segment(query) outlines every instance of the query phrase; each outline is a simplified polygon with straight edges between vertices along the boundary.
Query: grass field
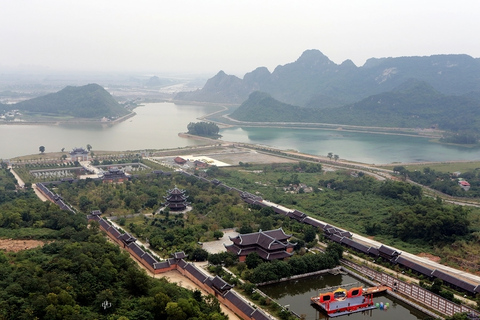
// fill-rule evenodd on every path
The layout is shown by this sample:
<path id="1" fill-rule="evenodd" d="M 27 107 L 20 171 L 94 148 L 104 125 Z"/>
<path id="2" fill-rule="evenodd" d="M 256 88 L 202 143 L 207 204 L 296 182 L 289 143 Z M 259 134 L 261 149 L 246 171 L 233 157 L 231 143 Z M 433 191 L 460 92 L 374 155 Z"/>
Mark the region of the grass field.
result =
<path id="1" fill-rule="evenodd" d="M 428 167 L 437 171 L 449 173 L 458 172 L 465 172 L 474 170 L 479 169 L 480 171 L 480 161 L 473 161 L 471 162 L 454 162 L 424 163 L 403 165 L 407 170 L 411 171 L 418 170 L 422 170 Z M 381 166 L 381 168 L 392 170 L 396 166 L 398 166 L 402 164 L 394 165 Z"/>

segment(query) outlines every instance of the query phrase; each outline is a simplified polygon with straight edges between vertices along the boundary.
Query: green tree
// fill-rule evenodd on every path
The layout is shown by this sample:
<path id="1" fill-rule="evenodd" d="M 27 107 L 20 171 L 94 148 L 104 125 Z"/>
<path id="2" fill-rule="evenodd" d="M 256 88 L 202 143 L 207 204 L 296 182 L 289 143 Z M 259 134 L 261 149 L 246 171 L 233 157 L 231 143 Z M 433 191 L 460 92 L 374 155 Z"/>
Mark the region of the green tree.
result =
<path id="1" fill-rule="evenodd" d="M 310 226 L 306 226 L 304 230 L 304 238 L 303 240 L 308 243 L 314 240 L 315 240 L 316 236 L 315 228 L 314 228 Z"/>
<path id="2" fill-rule="evenodd" d="M 333 156 L 333 153 L 331 152 L 330 151 L 327 155 L 327 157 L 331 160 Z"/>
<path id="3" fill-rule="evenodd" d="M 208 256 L 209 256 L 207 251 L 203 249 L 199 248 L 196 248 L 189 256 L 191 260 L 196 261 L 203 261 L 207 260 Z"/>
<path id="4" fill-rule="evenodd" d="M 337 161 L 338 161 L 339 157 L 339 155 L 335 154 L 334 156 L 334 160 Z"/>
<path id="5" fill-rule="evenodd" d="M 224 235 L 224 233 L 223 232 L 219 230 L 215 230 L 213 233 L 213 237 L 218 240 L 219 239 L 223 237 Z"/>
<path id="6" fill-rule="evenodd" d="M 39 147 L 39 151 L 43 154 L 45 150 L 45 148 L 43 145 Z"/>
<path id="7" fill-rule="evenodd" d="M 249 253 L 246 257 L 245 263 L 249 269 L 253 269 L 263 262 L 263 261 L 260 256 L 255 252 L 251 252 L 253 253 Z"/>
<path id="8" fill-rule="evenodd" d="M 90 152 L 92 148 L 93 147 L 89 144 L 88 143 L 86 147 L 89 152 Z"/>

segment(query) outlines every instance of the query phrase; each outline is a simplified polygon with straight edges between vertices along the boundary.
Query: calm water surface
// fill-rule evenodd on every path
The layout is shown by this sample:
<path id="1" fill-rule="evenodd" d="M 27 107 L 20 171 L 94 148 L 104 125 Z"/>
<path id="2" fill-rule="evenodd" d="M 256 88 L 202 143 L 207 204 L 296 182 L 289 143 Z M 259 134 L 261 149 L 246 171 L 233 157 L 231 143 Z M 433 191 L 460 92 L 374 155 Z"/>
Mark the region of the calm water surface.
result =
<path id="1" fill-rule="evenodd" d="M 300 315 L 305 314 L 307 320 L 322 319 L 328 319 L 325 315 L 310 305 L 310 297 L 318 295 L 318 290 L 327 287 L 336 287 L 342 285 L 354 283 L 359 283 L 359 280 L 348 275 L 332 275 L 328 274 L 326 275 L 309 277 L 260 287 L 260 290 L 275 300 L 281 305 L 290 305 L 289 309 Z M 369 311 L 352 314 L 348 316 L 339 317 L 338 319 L 342 319 L 357 320 L 361 319 L 378 320 L 384 319 L 399 320 L 409 320 L 426 319 L 428 316 L 413 308 L 385 294 L 374 298 L 375 303 L 389 303 L 389 310 L 382 310 L 376 309 Z M 360 282 L 360 285 L 368 286 L 367 285 Z"/>
<path id="2" fill-rule="evenodd" d="M 93 150 L 129 150 L 158 149 L 191 146 L 202 144 L 197 140 L 177 137 L 179 132 L 186 132 L 188 123 L 198 121 L 196 118 L 214 111 L 214 107 L 175 105 L 171 103 L 152 103 L 135 109 L 137 115 L 125 121 L 110 127 L 99 124 L 25 125 L 0 125 L 0 160 L 17 156 L 39 153 L 39 146 L 44 145 L 47 152 L 58 152 L 63 148 L 68 151 L 75 147 L 84 147 L 88 144 L 92 145 Z"/>
<path id="3" fill-rule="evenodd" d="M 188 123 L 198 121 L 197 118 L 215 111 L 216 107 L 177 105 L 170 103 L 152 103 L 135 109 L 136 116 L 114 126 L 108 127 L 100 124 L 42 125 L 0 125 L 0 160 L 18 156 L 38 153 L 39 146 L 45 146 L 46 152 L 59 151 L 63 148 L 70 150 L 74 147 L 92 145 L 93 150 L 132 150 L 172 148 L 199 145 L 199 141 L 178 137 L 178 132 L 186 132 Z M 326 155 L 330 152 L 338 154 L 340 158 L 367 163 L 377 163 L 469 160 L 480 160 L 480 148 L 468 148 L 449 146 L 433 143 L 424 138 L 322 130 L 266 128 L 227 128 L 220 131 L 223 140 L 266 145 L 282 149 L 293 149 L 301 152 L 318 155 Z"/>
<path id="4" fill-rule="evenodd" d="M 304 153 L 326 156 L 330 152 L 338 154 L 341 158 L 365 163 L 376 164 L 399 162 L 420 162 L 466 160 L 480 160 L 480 148 L 472 148 L 444 145 L 430 142 L 427 138 L 378 134 L 374 134 L 338 131 L 280 128 L 251 128 L 229 128 L 220 131 L 223 140 L 266 145 L 284 149 L 292 149 Z"/>

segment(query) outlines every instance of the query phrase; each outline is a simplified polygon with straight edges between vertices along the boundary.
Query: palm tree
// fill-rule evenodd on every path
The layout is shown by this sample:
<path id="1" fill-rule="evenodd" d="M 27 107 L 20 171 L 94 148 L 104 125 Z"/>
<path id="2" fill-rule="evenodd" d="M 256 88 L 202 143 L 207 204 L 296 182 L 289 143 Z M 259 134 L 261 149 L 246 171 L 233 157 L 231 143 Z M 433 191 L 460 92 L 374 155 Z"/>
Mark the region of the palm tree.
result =
<path id="1" fill-rule="evenodd" d="M 336 153 L 334 156 L 335 163 L 338 159 L 339 159 L 339 157 Z"/>
<path id="2" fill-rule="evenodd" d="M 327 156 L 330 160 L 332 159 L 333 155 L 332 151 L 331 153 L 330 151 Z"/>

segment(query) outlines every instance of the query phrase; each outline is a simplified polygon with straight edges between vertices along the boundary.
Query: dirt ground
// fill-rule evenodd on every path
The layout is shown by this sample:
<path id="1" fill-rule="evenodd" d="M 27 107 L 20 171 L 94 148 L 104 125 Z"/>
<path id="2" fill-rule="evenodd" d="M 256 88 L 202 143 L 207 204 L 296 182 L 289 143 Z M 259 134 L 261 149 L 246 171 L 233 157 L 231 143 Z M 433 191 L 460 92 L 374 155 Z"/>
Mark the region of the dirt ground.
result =
<path id="1" fill-rule="evenodd" d="M 20 240 L 4 239 L 0 239 L 0 250 L 4 250 L 8 252 L 16 252 L 33 248 L 44 245 L 44 242 L 35 240 Z"/>
<path id="2" fill-rule="evenodd" d="M 199 289 L 205 296 L 207 293 L 190 280 L 175 270 L 174 270 L 163 273 L 155 275 L 155 278 L 166 278 L 170 282 L 175 283 L 181 287 L 191 290 Z M 243 318 L 238 317 L 235 313 L 222 304 L 220 304 L 221 309 L 223 313 L 225 313 L 228 317 L 228 319 L 235 320 L 240 320 Z"/>
<path id="3" fill-rule="evenodd" d="M 287 163 L 299 162 L 298 161 L 275 156 L 258 152 L 254 150 L 250 150 L 241 148 L 225 148 L 224 152 L 220 153 L 210 154 L 205 154 L 214 159 L 233 165 L 238 165 L 239 162 L 255 164 Z"/>
<path id="4" fill-rule="evenodd" d="M 417 256 L 426 258 L 430 260 L 435 262 L 440 263 L 441 258 L 428 253 L 419 253 Z"/>

